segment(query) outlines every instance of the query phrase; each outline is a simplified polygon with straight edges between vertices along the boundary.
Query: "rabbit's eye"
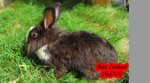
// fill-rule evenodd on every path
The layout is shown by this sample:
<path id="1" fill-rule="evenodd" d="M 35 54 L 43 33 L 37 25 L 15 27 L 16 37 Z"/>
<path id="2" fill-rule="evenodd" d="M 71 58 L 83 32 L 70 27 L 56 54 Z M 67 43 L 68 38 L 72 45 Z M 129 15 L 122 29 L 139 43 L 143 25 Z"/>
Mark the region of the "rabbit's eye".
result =
<path id="1" fill-rule="evenodd" d="M 38 37 L 38 33 L 34 32 L 32 33 L 31 34 L 32 39 L 33 38 L 37 38 Z"/>

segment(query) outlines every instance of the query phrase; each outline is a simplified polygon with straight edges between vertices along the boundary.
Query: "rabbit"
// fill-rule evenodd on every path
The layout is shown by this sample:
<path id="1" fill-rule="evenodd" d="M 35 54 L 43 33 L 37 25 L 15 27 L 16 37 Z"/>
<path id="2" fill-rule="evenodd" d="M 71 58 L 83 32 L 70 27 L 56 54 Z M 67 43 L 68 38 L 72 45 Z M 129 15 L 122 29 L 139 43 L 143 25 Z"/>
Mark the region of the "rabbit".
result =
<path id="1" fill-rule="evenodd" d="M 111 44 L 105 39 L 100 36 L 96 35 L 95 33 L 91 33 L 83 31 L 76 32 L 62 31 L 56 27 L 55 23 L 58 19 L 60 15 L 61 9 L 61 4 L 57 2 L 45 8 L 44 12 L 43 13 L 43 19 L 38 25 L 31 27 L 30 31 L 27 38 L 27 52 L 28 54 L 32 54 L 32 53 L 36 54 L 38 58 L 46 64 L 50 66 L 55 68 L 55 70 L 54 74 L 57 79 L 61 78 L 64 74 L 70 71 L 74 71 L 80 76 L 86 79 L 92 80 L 93 79 L 98 79 L 99 77 L 99 72 L 96 71 L 96 64 L 99 62 L 109 63 L 112 62 L 117 63 L 118 59 L 115 50 Z"/>

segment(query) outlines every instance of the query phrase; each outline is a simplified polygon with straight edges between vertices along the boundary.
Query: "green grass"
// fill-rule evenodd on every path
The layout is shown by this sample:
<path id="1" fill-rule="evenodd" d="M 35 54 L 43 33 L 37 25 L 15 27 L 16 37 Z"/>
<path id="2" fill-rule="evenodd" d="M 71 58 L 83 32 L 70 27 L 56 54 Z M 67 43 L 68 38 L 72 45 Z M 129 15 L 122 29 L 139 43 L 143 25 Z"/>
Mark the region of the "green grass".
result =
<path id="1" fill-rule="evenodd" d="M 75 78 L 75 74 L 71 73 L 66 74 L 62 78 L 58 80 L 54 77 L 53 73 L 54 69 L 46 70 L 44 69 L 47 68 L 36 64 L 32 58 L 28 58 L 28 57 L 23 49 L 24 45 L 25 46 L 24 42 L 26 38 L 26 35 L 30 26 L 32 25 L 36 25 L 42 18 L 42 14 L 44 7 L 45 9 L 44 5 L 38 5 L 30 3 L 29 3 L 16 2 L 6 8 L 2 9 L 0 9 L 0 82 L 4 83 L 7 82 L 17 81 L 19 83 L 46 83 L 44 82 L 51 83 L 77 83 L 75 82 L 83 83 L 87 83 L 88 81 L 83 79 L 79 79 Z M 76 31 L 82 30 L 90 32 L 93 32 L 104 37 L 110 41 L 115 48 L 117 52 L 117 54 L 119 58 L 119 62 L 124 62 L 122 63 L 128 62 L 128 53 L 129 47 L 128 43 L 129 43 L 128 37 L 129 29 L 129 19 L 128 12 L 119 8 L 114 7 L 110 6 L 105 7 L 97 6 L 86 6 L 82 4 L 77 4 L 79 5 L 74 6 L 72 10 L 70 9 L 64 9 L 57 24 L 62 30 L 66 30 L 71 32 Z M 107 83 L 110 81 L 114 81 L 114 83 L 122 82 L 123 78 L 122 80 L 112 79 L 102 79 L 94 82 L 101 83 Z"/>

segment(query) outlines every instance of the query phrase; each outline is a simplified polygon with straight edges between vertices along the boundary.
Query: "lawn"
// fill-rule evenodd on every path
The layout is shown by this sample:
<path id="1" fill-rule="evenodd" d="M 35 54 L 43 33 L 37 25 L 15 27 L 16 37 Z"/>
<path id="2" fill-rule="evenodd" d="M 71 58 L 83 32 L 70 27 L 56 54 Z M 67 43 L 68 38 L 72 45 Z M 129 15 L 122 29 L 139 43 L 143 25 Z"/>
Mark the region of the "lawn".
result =
<path id="1" fill-rule="evenodd" d="M 75 78 L 75 74 L 70 72 L 62 77 L 62 78 L 58 80 L 53 76 L 54 69 L 50 69 L 49 70 L 47 66 L 37 64 L 37 62 L 40 63 L 37 58 L 32 58 L 32 56 L 28 56 L 25 51 L 24 49 L 25 45 L 26 36 L 30 27 L 30 26 L 35 25 L 42 19 L 42 14 L 45 7 L 43 4 L 38 4 L 30 2 L 31 3 L 26 3 L 22 1 L 17 0 L 17 1 L 13 3 L 7 7 L 2 9 L 0 9 L 0 82 L 4 83 L 7 82 L 29 83 L 76 83 L 76 82 L 80 83 L 84 83 L 91 82 L 83 79 L 79 79 Z M 70 31 L 70 32 L 83 30 L 89 32 L 93 32 L 104 37 L 109 41 L 110 41 L 116 50 L 119 59 L 120 60 L 118 61 L 123 63 L 128 62 L 129 53 L 129 20 L 129 16 L 127 11 L 122 9 L 118 7 L 113 7 L 110 5 L 106 7 L 97 5 L 93 6 L 88 6 L 81 4 L 76 4 L 76 5 L 71 8 L 72 9 L 67 8 L 63 8 L 60 18 L 56 24 L 61 28 L 59 29 Z M 93 82 L 100 83 L 117 83 L 121 82 L 125 79 L 127 79 L 128 78 L 124 78 L 119 80 L 117 79 L 101 79 Z"/>

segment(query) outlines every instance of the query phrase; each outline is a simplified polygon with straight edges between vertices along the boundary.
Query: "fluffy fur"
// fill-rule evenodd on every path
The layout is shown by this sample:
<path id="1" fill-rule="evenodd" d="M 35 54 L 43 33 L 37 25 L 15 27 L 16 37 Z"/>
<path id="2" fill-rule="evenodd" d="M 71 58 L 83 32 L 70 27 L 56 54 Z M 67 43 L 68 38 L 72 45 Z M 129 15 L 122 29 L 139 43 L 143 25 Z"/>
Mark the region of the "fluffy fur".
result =
<path id="1" fill-rule="evenodd" d="M 42 21 L 34 28 L 30 31 L 27 42 L 27 49 L 28 53 L 37 53 L 38 56 L 45 56 L 40 52 L 44 52 L 45 55 L 46 53 L 46 57 L 41 59 L 44 59 L 45 63 L 52 67 L 55 67 L 56 69 L 55 74 L 56 78 L 60 78 L 65 73 L 71 70 L 75 70 L 79 75 L 84 77 L 87 79 L 97 79 L 99 78 L 99 74 L 100 73 L 96 72 L 95 67 L 96 63 L 101 62 L 109 63 L 112 62 L 117 62 L 117 58 L 116 53 L 114 49 L 110 43 L 105 39 L 93 33 L 89 33 L 84 31 L 76 32 L 68 32 L 60 31 L 54 24 L 55 22 L 58 18 L 58 13 L 60 6 L 60 4 L 58 3 L 54 3 L 53 5 L 48 7 L 44 10 L 44 15 L 48 15 L 46 14 L 45 13 L 51 13 L 51 15 L 49 16 L 44 16 L 43 21 Z M 45 19 L 52 23 L 44 23 L 44 21 Z M 50 19 L 50 16 L 54 17 L 54 19 Z M 49 26 L 47 29 L 44 25 Z M 55 10 L 56 11 L 51 11 L 51 9 Z M 48 56 L 49 56 L 49 58 L 45 58 Z M 42 47 L 45 46 L 46 44 L 46 47 Z M 56 12 L 57 13 L 57 17 L 56 14 Z"/>

